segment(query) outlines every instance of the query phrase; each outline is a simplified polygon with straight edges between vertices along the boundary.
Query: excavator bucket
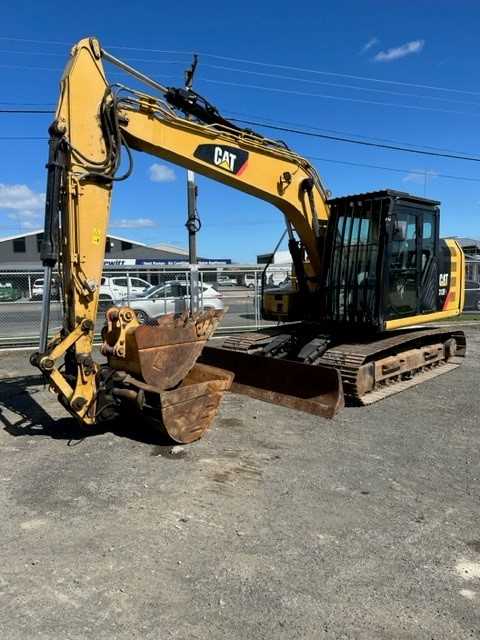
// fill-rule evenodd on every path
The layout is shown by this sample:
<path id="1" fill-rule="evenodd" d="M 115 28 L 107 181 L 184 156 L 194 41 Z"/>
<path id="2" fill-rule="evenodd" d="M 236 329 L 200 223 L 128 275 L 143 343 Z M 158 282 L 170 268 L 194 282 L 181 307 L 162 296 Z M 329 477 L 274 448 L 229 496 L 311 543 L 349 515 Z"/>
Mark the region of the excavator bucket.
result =
<path id="1" fill-rule="evenodd" d="M 179 385 L 175 389 L 161 390 L 154 386 L 149 385 L 128 374 L 122 375 L 116 380 L 122 383 L 114 389 L 113 395 L 125 401 L 127 405 L 141 411 L 142 416 L 153 428 L 176 443 L 187 444 L 201 438 L 213 422 L 224 394 L 232 384 L 233 374 L 218 368 L 196 363 Z"/>
<path id="2" fill-rule="evenodd" d="M 161 390 L 171 389 L 177 386 L 189 373 L 200 355 L 208 338 L 212 335 L 219 321 L 223 316 L 223 311 L 212 310 L 204 312 L 199 312 L 191 316 L 185 314 L 177 315 L 166 315 L 158 319 L 155 324 L 141 325 L 135 330 L 135 338 L 141 375 L 145 382 Z"/>
<path id="3" fill-rule="evenodd" d="M 166 315 L 145 325 L 139 325 L 131 310 L 127 308 L 119 309 L 112 308 L 107 313 L 108 325 L 104 334 L 103 353 L 108 356 L 109 366 L 119 372 L 113 394 L 117 397 L 134 404 L 149 421 L 173 440 L 180 443 L 189 443 L 200 438 L 209 427 L 214 419 L 224 393 L 232 384 L 233 374 L 215 367 L 196 363 L 207 340 L 223 316 L 223 311 L 207 311 L 194 314 Z"/>
<path id="4" fill-rule="evenodd" d="M 336 369 L 326 366 L 313 366 L 294 361 L 271 358 L 215 347 L 207 346 L 202 351 L 200 362 L 229 371 L 235 376 L 231 388 L 232 392 L 243 394 L 257 399 L 324 417 L 331 418 L 344 407 L 344 393 L 340 374 Z"/>

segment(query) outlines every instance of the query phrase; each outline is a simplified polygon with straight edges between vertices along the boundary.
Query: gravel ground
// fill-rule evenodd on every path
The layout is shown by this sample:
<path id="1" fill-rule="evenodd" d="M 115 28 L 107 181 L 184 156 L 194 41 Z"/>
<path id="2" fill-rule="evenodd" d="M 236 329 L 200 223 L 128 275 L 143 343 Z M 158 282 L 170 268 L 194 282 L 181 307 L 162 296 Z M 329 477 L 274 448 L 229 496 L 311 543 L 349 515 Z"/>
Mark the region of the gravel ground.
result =
<path id="1" fill-rule="evenodd" d="M 124 424 L 113 432 L 84 432 L 68 417 L 29 365 L 27 352 L 3 352 L 0 361 L 0 419 L 0 506 L 1 510 L 0 625 L 2 640 L 205 639 L 427 639 L 480 637 L 480 501 L 479 430 L 480 330 L 468 327 L 469 353 L 462 368 L 367 408 L 348 408 L 331 422 L 228 393 L 211 431 L 201 442 L 185 447 L 166 447 L 138 425 Z"/>

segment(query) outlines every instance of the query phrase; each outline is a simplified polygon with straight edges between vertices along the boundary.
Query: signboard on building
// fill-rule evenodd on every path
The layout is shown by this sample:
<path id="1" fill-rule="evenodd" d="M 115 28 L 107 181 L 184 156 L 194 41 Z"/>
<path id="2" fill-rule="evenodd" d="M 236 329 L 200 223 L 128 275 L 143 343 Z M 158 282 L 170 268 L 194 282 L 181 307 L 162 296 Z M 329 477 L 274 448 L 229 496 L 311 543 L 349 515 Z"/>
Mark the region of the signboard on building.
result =
<path id="1" fill-rule="evenodd" d="M 184 258 L 162 259 L 158 259 L 154 258 L 150 259 L 120 258 L 109 258 L 104 260 L 104 266 L 147 266 L 170 265 L 189 265 L 188 260 Z M 220 265 L 226 265 L 231 264 L 231 259 L 206 259 L 200 258 L 199 264 Z"/>
<path id="2" fill-rule="evenodd" d="M 136 263 L 136 259 L 132 258 L 126 258 L 124 259 L 121 258 L 117 259 L 104 259 L 104 265 L 107 266 L 134 266 Z"/>
<path id="3" fill-rule="evenodd" d="M 184 259 L 137 259 L 136 262 L 137 265 L 172 265 L 176 264 L 189 265 L 188 260 Z M 231 264 L 231 259 L 207 259 L 199 258 L 199 264 L 223 264 L 221 265 Z"/>

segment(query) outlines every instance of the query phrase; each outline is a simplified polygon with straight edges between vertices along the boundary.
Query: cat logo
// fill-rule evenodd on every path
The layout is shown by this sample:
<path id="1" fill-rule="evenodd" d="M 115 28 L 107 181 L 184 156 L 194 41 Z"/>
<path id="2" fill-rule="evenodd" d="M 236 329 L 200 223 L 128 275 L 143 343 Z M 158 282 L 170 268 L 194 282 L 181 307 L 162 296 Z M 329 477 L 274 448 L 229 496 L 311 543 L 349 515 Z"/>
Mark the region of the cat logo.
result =
<path id="1" fill-rule="evenodd" d="M 233 172 L 235 162 L 237 155 L 225 149 L 222 149 L 222 147 L 216 146 L 214 152 L 214 164 L 232 172 Z"/>
<path id="2" fill-rule="evenodd" d="M 248 162 L 248 152 L 241 149 L 223 145 L 217 145 L 203 144 L 198 146 L 194 153 L 194 157 L 220 168 L 235 175 L 241 175 L 246 169 Z"/>

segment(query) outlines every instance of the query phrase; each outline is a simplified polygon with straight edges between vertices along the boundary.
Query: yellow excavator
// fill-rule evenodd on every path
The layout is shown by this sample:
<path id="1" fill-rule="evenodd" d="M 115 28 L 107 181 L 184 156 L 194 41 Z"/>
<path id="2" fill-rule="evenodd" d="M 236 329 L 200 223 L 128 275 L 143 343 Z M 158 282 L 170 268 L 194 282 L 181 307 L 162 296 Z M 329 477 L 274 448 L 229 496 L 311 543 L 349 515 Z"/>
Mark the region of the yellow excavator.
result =
<path id="1" fill-rule="evenodd" d="M 199 439 L 213 420 L 224 392 L 229 389 L 255 397 L 330 418 L 343 406 L 345 395 L 364 405 L 457 367 L 466 350 L 464 333 L 442 325 L 428 328 L 418 325 L 459 315 L 464 305 L 464 256 L 456 241 L 439 239 L 439 203 L 398 191 L 386 190 L 332 199 L 313 166 L 283 143 L 239 127 L 221 116 L 216 108 L 191 89 L 167 88 L 105 51 L 94 37 L 75 44 L 62 79 L 58 107 L 50 132 L 45 230 L 41 255 L 46 273 L 39 350 L 32 357 L 67 410 L 87 426 L 136 411 L 181 443 Z M 263 288 L 262 317 L 279 323 L 275 327 L 226 339 L 220 348 L 206 345 L 223 313 L 216 311 L 164 316 L 154 323 L 140 325 L 132 309 L 113 307 L 107 311 L 102 348 L 108 363 L 100 365 L 91 357 L 112 188 L 116 181 L 127 179 L 132 169 L 132 150 L 149 153 L 274 204 L 284 216 L 294 271 L 289 287 Z M 62 330 L 49 341 L 49 283 L 57 261 L 61 277 L 64 318 Z M 108 81 L 102 62 L 107 61 L 156 91 L 156 96 Z M 122 150 L 128 167 L 123 171 Z"/>

